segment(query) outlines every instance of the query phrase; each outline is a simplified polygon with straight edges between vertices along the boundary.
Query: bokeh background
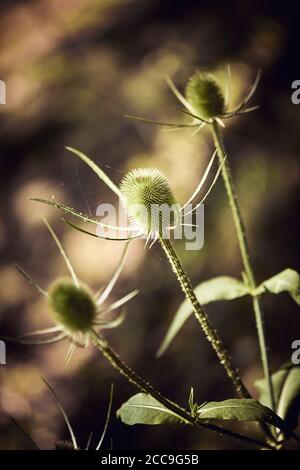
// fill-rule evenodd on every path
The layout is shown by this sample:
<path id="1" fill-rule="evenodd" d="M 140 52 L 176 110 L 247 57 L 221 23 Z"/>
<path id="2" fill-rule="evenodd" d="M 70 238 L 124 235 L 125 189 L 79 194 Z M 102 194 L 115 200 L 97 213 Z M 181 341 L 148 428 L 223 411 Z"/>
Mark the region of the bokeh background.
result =
<path id="1" fill-rule="evenodd" d="M 233 104 L 242 97 L 260 66 L 264 74 L 252 103 L 262 106 L 254 113 L 227 121 L 225 137 L 249 237 L 257 278 L 261 281 L 289 266 L 299 270 L 299 140 L 300 108 L 291 103 L 291 82 L 300 78 L 298 55 L 299 33 L 296 2 L 276 2 L 260 0 L 228 2 L 188 0 L 59 0 L 1 1 L 0 21 L 0 78 L 7 83 L 7 105 L 0 105 L 1 199 L 0 226 L 0 312 L 1 334 L 14 335 L 51 324 L 45 301 L 13 268 L 16 261 L 45 288 L 56 277 L 67 273 L 62 259 L 41 220 L 42 214 L 52 223 L 72 260 L 81 279 L 96 290 L 108 281 L 122 250 L 121 244 L 91 238 L 65 227 L 55 209 L 29 201 L 30 197 L 49 197 L 94 215 L 98 203 L 115 201 L 114 197 L 88 168 L 63 149 L 66 144 L 77 147 L 92 157 L 118 183 L 127 170 L 137 166 L 158 167 L 166 173 L 180 202 L 184 202 L 198 182 L 212 151 L 211 136 L 205 131 L 193 137 L 189 130 L 171 132 L 123 119 L 123 114 L 128 113 L 177 122 L 186 119 L 174 109 L 178 105 L 165 83 L 164 76 L 169 74 L 182 90 L 189 75 L 198 67 L 216 70 L 222 82 L 227 63 L 232 65 Z M 104 445 L 118 449 L 229 449 L 248 448 L 244 444 L 207 432 L 161 427 L 127 427 L 115 417 L 115 412 L 135 391 L 93 348 L 77 351 L 67 368 L 63 363 L 67 343 L 40 347 L 7 344 L 7 365 L 0 366 L 0 449 L 22 449 L 31 447 L 7 416 L 12 415 L 43 448 L 52 448 L 56 439 L 67 438 L 67 431 L 54 400 L 40 378 L 44 375 L 59 394 L 82 446 L 92 430 L 96 441 L 104 423 L 111 381 L 115 384 L 112 418 Z M 189 320 L 164 356 L 157 360 L 154 355 L 183 296 L 158 246 L 146 251 L 142 241 L 132 242 L 124 271 L 111 298 L 116 299 L 134 288 L 140 288 L 140 295 L 130 303 L 126 321 L 117 329 L 107 333 L 107 337 L 126 361 L 167 395 L 183 404 L 187 403 L 190 387 L 194 385 L 197 402 L 233 397 L 233 390 L 194 319 Z M 222 273 L 240 277 L 241 261 L 221 178 L 205 204 L 205 247 L 199 252 L 186 251 L 179 241 L 177 248 L 195 284 Z M 253 315 L 249 300 L 208 305 L 208 314 L 224 339 L 251 392 L 257 396 L 253 382 L 262 376 Z M 273 371 L 290 358 L 292 341 L 300 337 L 300 316 L 296 305 L 288 295 L 264 297 L 267 336 Z M 254 427 L 229 423 L 232 428 L 255 434 Z"/>

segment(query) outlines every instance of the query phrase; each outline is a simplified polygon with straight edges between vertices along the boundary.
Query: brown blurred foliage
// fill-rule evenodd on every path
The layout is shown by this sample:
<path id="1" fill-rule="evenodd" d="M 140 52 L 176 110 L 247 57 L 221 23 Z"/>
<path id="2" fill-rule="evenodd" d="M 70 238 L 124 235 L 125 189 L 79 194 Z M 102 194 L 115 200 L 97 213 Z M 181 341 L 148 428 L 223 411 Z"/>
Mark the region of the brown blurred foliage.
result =
<path id="1" fill-rule="evenodd" d="M 164 75 L 172 76 L 180 88 L 197 67 L 215 69 L 223 81 L 226 64 L 232 64 L 233 102 L 243 95 L 259 66 L 263 69 L 263 77 L 254 99 L 261 106 L 260 111 L 229 121 L 224 133 L 250 240 L 252 256 L 258 279 L 262 280 L 288 267 L 299 269 L 299 137 L 300 109 L 291 103 L 291 82 L 299 77 L 296 45 L 299 41 L 297 17 L 287 1 L 279 5 L 270 1 L 223 2 L 162 0 L 35 0 L 1 2 L 0 31 L 0 78 L 7 83 L 7 105 L 0 105 L 1 199 L 0 226 L 0 320 L 2 333 L 12 335 L 49 325 L 46 303 L 13 268 L 14 261 L 20 264 L 43 286 L 66 271 L 61 258 L 41 221 L 42 214 L 53 224 L 74 264 L 81 279 L 97 289 L 109 279 L 122 249 L 119 244 L 91 239 L 64 226 L 57 210 L 28 201 L 30 197 L 50 197 L 92 214 L 101 201 L 113 201 L 113 196 L 85 166 L 63 149 L 68 144 L 92 156 L 117 183 L 128 169 L 137 166 L 158 167 L 167 174 L 178 200 L 183 202 L 197 184 L 212 150 L 211 138 L 205 130 L 193 138 L 188 130 L 172 132 L 124 120 L 123 113 L 136 114 L 162 120 L 185 120 L 174 108 L 177 103 L 165 84 Z M 172 317 L 183 297 L 158 247 L 144 250 L 142 241 L 132 242 L 126 266 L 113 297 L 118 297 L 137 287 L 141 294 L 130 304 L 126 322 L 108 335 L 115 348 L 130 364 L 169 396 L 186 405 L 191 384 L 195 389 L 197 402 L 232 397 L 233 390 L 194 319 L 189 320 L 165 355 L 158 360 L 155 355 Z M 38 348 L 8 344 L 7 366 L 0 366 L 0 449 L 26 448 L 27 442 L 6 416 L 12 414 L 44 448 L 53 448 L 54 440 L 68 435 L 55 403 L 43 384 L 41 374 L 47 378 L 60 395 L 81 442 L 86 442 L 90 431 L 100 430 L 105 419 L 110 383 L 115 383 L 114 411 L 136 390 L 108 366 L 97 350 L 78 351 L 68 367 L 63 366 L 66 343 Z M 207 200 L 205 216 L 205 246 L 200 252 L 185 252 L 179 242 L 178 249 L 194 283 L 222 274 L 240 276 L 241 261 L 221 179 Z M 242 300 L 211 305 L 206 309 L 229 349 L 251 391 L 257 394 L 252 381 L 262 376 L 253 315 L 249 301 Z M 167 448 L 171 449 L 244 448 L 242 444 L 210 433 L 159 427 L 126 427 L 113 416 L 105 445 L 109 446 L 111 436 L 115 448 Z M 287 295 L 264 298 L 267 334 L 273 371 L 290 358 L 292 340 L 299 338 L 300 317 L 297 307 Z"/>

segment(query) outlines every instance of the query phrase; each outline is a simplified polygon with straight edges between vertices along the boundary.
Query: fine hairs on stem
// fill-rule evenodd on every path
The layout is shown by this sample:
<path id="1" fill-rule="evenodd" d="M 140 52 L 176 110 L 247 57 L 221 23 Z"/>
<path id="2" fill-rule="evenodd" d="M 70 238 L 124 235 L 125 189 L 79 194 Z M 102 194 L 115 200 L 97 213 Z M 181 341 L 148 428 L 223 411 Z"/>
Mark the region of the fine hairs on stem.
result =
<path id="1" fill-rule="evenodd" d="M 238 202 L 237 196 L 228 160 L 227 158 L 221 169 L 229 204 L 232 214 L 237 235 L 241 254 L 245 272 L 250 289 L 254 292 L 256 287 L 256 282 L 251 262 L 246 233 Z M 272 409 L 275 410 L 275 400 L 270 368 L 268 358 L 264 327 L 263 312 L 260 303 L 260 299 L 258 295 L 253 294 L 253 298 L 252 302 L 255 315 L 260 351 L 264 374 L 267 384 L 269 397 Z M 220 127 L 217 121 L 215 119 L 211 126 L 211 130 L 217 151 L 217 154 L 220 161 L 223 161 L 226 154 Z"/>
<path id="2" fill-rule="evenodd" d="M 168 210 L 176 206 L 176 201 L 168 182 L 165 176 L 156 170 L 138 169 L 140 170 L 134 170 L 125 176 L 121 184 L 121 191 L 124 197 L 124 204 L 128 213 L 137 225 L 139 229 L 144 229 L 148 236 L 154 235 L 154 240 L 158 239 L 170 263 L 172 269 L 176 275 L 177 279 L 182 290 L 188 301 L 192 304 L 195 315 L 207 339 L 211 344 L 239 396 L 243 398 L 250 398 L 250 395 L 245 386 L 242 382 L 237 371 L 232 364 L 229 355 L 217 333 L 212 326 L 203 308 L 195 295 L 190 281 L 182 266 L 176 253 L 168 237 L 168 226 L 169 222 L 166 216 Z M 143 208 L 142 214 L 136 215 L 136 207 Z M 161 208 L 161 211 L 152 211 L 156 206 Z"/>
<path id="3" fill-rule="evenodd" d="M 229 355 L 217 333 L 212 326 L 203 308 L 196 297 L 189 279 L 174 249 L 170 240 L 164 237 L 160 237 L 160 243 L 168 259 L 180 285 L 186 297 L 192 304 L 196 318 L 200 324 L 208 340 L 211 344 L 217 355 L 221 363 L 224 367 L 228 376 L 231 380 L 238 394 L 244 398 L 250 398 L 250 394 L 243 383 L 237 371 L 231 363 Z"/>
<path id="4" fill-rule="evenodd" d="M 166 398 L 149 383 L 143 379 L 134 371 L 122 361 L 109 344 L 109 343 L 92 330 L 91 330 L 90 335 L 96 347 L 101 351 L 103 355 L 116 370 L 139 389 L 144 392 L 150 395 L 182 420 L 183 424 L 188 424 L 200 429 L 205 428 L 215 432 L 219 434 L 228 436 L 238 440 L 256 445 L 264 449 L 272 449 L 273 447 L 267 443 L 251 438 L 207 422 L 201 422 L 179 405 Z"/>
<path id="5" fill-rule="evenodd" d="M 224 127 L 224 120 L 236 115 L 250 112 L 258 108 L 256 106 L 248 108 L 246 106 L 256 90 L 262 72 L 258 71 L 257 75 L 241 103 L 236 107 L 231 110 L 227 109 L 230 97 L 228 92 L 226 99 L 224 96 L 220 86 L 214 76 L 209 74 L 198 71 L 194 73 L 187 84 L 185 97 L 178 91 L 173 83 L 169 79 L 169 86 L 175 95 L 185 108 L 184 112 L 192 117 L 198 123 L 200 129 L 204 125 L 208 125 L 212 133 L 217 152 L 218 157 L 230 207 L 233 217 L 238 239 L 245 272 L 249 288 L 254 292 L 256 285 L 256 281 L 251 263 L 247 239 L 245 229 L 238 202 L 236 192 L 223 142 L 220 126 Z M 253 308 L 255 316 L 260 350 L 264 374 L 267 383 L 269 399 L 272 409 L 275 410 L 275 400 L 271 375 L 268 359 L 264 328 L 263 313 L 261 308 L 259 296 L 253 294 Z"/>

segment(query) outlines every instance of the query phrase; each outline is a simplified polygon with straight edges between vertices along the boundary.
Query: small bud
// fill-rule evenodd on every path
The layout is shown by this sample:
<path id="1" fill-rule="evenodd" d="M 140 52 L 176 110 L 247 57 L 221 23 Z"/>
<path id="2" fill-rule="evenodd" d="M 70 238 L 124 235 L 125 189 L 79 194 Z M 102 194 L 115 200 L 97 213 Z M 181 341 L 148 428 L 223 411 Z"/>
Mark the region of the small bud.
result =
<path id="1" fill-rule="evenodd" d="M 204 118 L 213 118 L 221 115 L 224 111 L 225 103 L 223 94 L 219 85 L 212 75 L 203 73 L 198 71 L 189 80 L 186 89 L 186 98 L 188 101 L 199 115 Z"/>
<path id="2" fill-rule="evenodd" d="M 131 222 L 139 228 L 143 232 L 158 235 L 172 226 L 178 224 L 178 207 L 166 177 L 163 173 L 156 169 L 140 168 L 142 169 L 135 169 L 127 174 L 122 181 L 120 188 L 124 198 L 125 207 Z"/>
<path id="3" fill-rule="evenodd" d="M 92 294 L 86 286 L 80 285 L 79 287 L 75 286 L 71 280 L 67 279 L 59 279 L 52 284 L 49 289 L 49 304 L 55 322 L 62 326 L 71 332 L 75 333 L 79 332 L 84 333 L 88 331 L 92 326 L 96 315 L 96 306 Z"/>

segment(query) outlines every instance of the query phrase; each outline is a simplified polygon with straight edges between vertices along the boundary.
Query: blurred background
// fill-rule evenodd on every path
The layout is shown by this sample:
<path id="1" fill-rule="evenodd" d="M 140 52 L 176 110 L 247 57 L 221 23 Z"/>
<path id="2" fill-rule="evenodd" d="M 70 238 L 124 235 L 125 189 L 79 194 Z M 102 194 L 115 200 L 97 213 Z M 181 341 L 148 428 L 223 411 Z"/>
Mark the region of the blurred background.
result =
<path id="1" fill-rule="evenodd" d="M 232 105 L 236 104 L 252 82 L 258 68 L 262 68 L 262 80 L 251 103 L 260 105 L 259 111 L 226 122 L 225 138 L 247 228 L 257 278 L 260 282 L 287 267 L 299 269 L 299 140 L 300 108 L 291 103 L 291 82 L 300 78 L 298 54 L 299 30 L 296 2 L 249 1 L 146 0 L 59 0 L 2 1 L 0 20 L 0 78 L 7 84 L 7 104 L 0 106 L 1 201 L 0 224 L 0 334 L 13 336 L 52 325 L 45 301 L 14 269 L 13 263 L 18 263 L 45 287 L 58 276 L 67 274 L 63 261 L 40 217 L 47 216 L 63 243 L 80 278 L 96 290 L 108 281 L 123 249 L 120 243 L 96 240 L 63 225 L 58 210 L 29 201 L 30 197 L 51 198 L 93 215 L 100 202 L 116 202 L 114 196 L 85 165 L 63 148 L 68 145 L 79 148 L 97 162 L 118 183 L 127 170 L 137 166 L 158 167 L 167 174 L 179 202 L 184 202 L 196 186 L 213 150 L 211 138 L 206 130 L 194 136 L 190 130 L 166 132 L 161 128 L 123 119 L 125 113 L 174 122 L 187 122 L 176 110 L 177 103 L 163 77 L 170 76 L 182 91 L 189 76 L 198 68 L 215 70 L 223 84 L 227 63 L 232 65 Z M 67 438 L 67 430 L 54 399 L 44 385 L 40 376 L 46 377 L 61 398 L 82 447 L 93 430 L 95 441 L 104 424 L 111 382 L 115 385 L 112 417 L 104 446 L 119 449 L 240 449 L 247 445 L 211 433 L 165 427 L 127 427 L 115 417 L 115 411 L 137 390 L 117 374 L 93 348 L 77 351 L 67 367 L 62 364 L 68 343 L 46 346 L 7 345 L 7 365 L 0 366 L 0 449 L 22 449 L 31 447 L 7 416 L 12 415 L 43 448 L 53 448 L 55 440 Z M 233 389 L 194 318 L 189 319 L 164 356 L 156 360 L 155 355 L 173 316 L 183 297 L 158 245 L 145 250 L 143 240 L 131 243 L 125 268 L 110 300 L 115 300 L 136 287 L 141 294 L 129 303 L 126 321 L 117 329 L 104 333 L 123 359 L 169 397 L 186 406 L 191 385 L 195 387 L 195 399 L 200 403 L 207 400 L 222 400 L 233 396 Z M 202 251 L 184 251 L 184 243 L 176 242 L 177 249 L 195 284 L 214 276 L 226 274 L 238 277 L 243 269 L 221 178 L 205 204 L 205 242 Z M 207 307 L 209 316 L 223 338 L 250 391 L 257 396 L 253 382 L 262 376 L 253 314 L 248 298 L 229 302 L 212 304 Z M 267 337 L 273 371 L 290 358 L 292 341 L 300 337 L 300 312 L 289 295 L 264 296 Z M 255 427 L 228 423 L 227 427 L 255 434 Z"/>

